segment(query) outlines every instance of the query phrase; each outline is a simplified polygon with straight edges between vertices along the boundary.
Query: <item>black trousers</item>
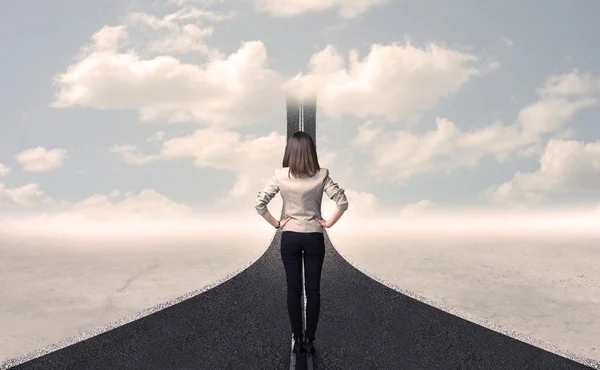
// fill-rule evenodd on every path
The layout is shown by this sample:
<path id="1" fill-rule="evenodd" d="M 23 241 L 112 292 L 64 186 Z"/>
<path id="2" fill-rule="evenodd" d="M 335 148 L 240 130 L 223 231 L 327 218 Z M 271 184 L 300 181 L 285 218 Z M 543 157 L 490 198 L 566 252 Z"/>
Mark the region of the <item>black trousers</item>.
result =
<path id="1" fill-rule="evenodd" d="M 320 286 L 321 274 L 325 253 L 324 235 L 320 232 L 311 232 L 307 233 L 290 231 L 283 231 L 281 238 L 281 254 L 286 274 L 287 286 L 287 306 L 294 338 L 304 337 L 314 339 L 320 311 Z M 302 334 L 302 292 L 303 288 L 302 279 L 302 259 L 304 263 L 306 299 L 306 333 Z"/>

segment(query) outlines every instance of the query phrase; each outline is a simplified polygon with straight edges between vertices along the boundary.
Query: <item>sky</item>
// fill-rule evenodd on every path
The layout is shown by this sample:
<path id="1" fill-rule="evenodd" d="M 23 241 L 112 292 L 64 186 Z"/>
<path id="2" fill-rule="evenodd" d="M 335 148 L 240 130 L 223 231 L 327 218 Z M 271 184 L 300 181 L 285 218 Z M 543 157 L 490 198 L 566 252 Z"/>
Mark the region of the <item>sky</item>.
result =
<path id="1" fill-rule="evenodd" d="M 289 0 L 211 1 L 207 0 L 119 1 L 60 0 L 51 2 L 0 2 L 0 79 L 4 82 L 0 88 L 0 227 L 27 230 L 37 227 L 85 230 L 113 228 L 147 230 L 170 229 L 201 218 L 204 226 L 230 221 L 238 226 L 270 228 L 254 210 L 256 195 L 281 163 L 285 146 L 285 94 L 317 94 L 317 144 L 320 164 L 345 191 L 349 200 L 348 217 L 355 220 L 385 220 L 393 228 L 397 220 L 421 219 L 423 228 L 438 220 L 438 225 L 470 225 L 481 217 L 506 217 L 505 227 L 536 224 L 523 216 L 556 218 L 539 229 L 562 226 L 595 228 L 600 218 L 600 48 L 598 43 L 600 3 L 593 1 L 511 1 Z M 282 201 L 279 196 L 269 204 L 269 210 L 278 219 Z M 324 198 L 324 216 L 334 209 L 334 203 Z"/>

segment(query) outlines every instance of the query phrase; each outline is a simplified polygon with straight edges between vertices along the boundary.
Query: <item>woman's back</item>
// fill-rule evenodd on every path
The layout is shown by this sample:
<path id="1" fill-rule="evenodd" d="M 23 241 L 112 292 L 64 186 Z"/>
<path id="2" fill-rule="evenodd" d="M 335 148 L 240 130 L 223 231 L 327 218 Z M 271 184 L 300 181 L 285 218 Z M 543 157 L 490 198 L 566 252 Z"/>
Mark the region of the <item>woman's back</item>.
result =
<path id="1" fill-rule="evenodd" d="M 329 170 L 325 168 L 320 169 L 312 176 L 295 178 L 287 166 L 275 170 L 270 182 L 258 194 L 256 208 L 259 214 L 266 212 L 266 205 L 279 191 L 283 200 L 283 218 L 291 217 L 291 220 L 282 227 L 282 231 L 311 232 L 323 232 L 323 228 L 314 217 L 321 217 L 321 204 L 324 191 L 335 203 L 338 209 L 346 210 L 348 206 L 348 201 L 342 188 L 329 177 Z"/>
<path id="2" fill-rule="evenodd" d="M 291 135 L 287 141 L 281 168 L 276 169 L 268 184 L 258 194 L 255 208 L 271 225 L 278 227 L 273 222 L 277 222 L 268 211 L 267 204 L 280 191 L 283 201 L 283 216 L 279 223 L 283 231 L 291 231 L 307 233 L 323 232 L 323 227 L 331 227 L 348 207 L 348 201 L 344 192 L 329 176 L 329 170 L 320 167 L 314 141 L 306 132 L 298 131 Z M 321 213 L 321 202 L 324 191 L 337 204 L 337 210 L 329 221 L 322 220 Z"/>

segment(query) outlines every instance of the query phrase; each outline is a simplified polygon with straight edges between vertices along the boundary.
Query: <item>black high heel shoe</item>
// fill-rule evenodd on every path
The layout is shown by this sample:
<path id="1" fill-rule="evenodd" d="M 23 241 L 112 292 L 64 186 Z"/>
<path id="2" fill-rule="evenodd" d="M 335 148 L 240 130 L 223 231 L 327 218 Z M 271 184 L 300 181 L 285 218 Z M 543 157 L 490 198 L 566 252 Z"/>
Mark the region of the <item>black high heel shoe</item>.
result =
<path id="1" fill-rule="evenodd" d="M 303 352 L 305 352 L 304 347 L 304 342 L 303 338 L 298 338 L 294 340 L 294 344 L 293 351 L 296 355 L 300 355 Z"/>
<path id="2" fill-rule="evenodd" d="M 314 354 L 315 353 L 314 342 L 313 344 L 313 339 L 305 338 L 304 339 L 304 351 L 310 354 Z"/>

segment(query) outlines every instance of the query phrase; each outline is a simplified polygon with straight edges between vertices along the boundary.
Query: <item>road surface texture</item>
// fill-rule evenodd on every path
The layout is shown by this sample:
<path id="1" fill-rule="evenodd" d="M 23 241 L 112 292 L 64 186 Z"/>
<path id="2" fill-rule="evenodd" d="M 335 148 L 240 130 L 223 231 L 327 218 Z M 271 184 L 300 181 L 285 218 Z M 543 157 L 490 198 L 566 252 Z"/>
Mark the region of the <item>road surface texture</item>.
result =
<path id="1" fill-rule="evenodd" d="M 287 314 L 285 274 L 280 254 L 280 232 L 276 232 L 272 243 L 262 256 L 244 271 L 210 290 L 179 303 L 93 337 L 22 363 L 11 369 L 87 369 L 163 369 L 167 370 L 202 369 L 297 369 L 308 366 L 318 370 L 383 369 L 504 369 L 588 369 L 592 368 L 467 321 L 402 294 L 370 278 L 348 263 L 334 248 L 326 234 L 326 254 L 322 275 L 321 312 L 315 342 L 316 352 L 309 365 L 305 360 L 290 364 L 291 331 Z"/>

